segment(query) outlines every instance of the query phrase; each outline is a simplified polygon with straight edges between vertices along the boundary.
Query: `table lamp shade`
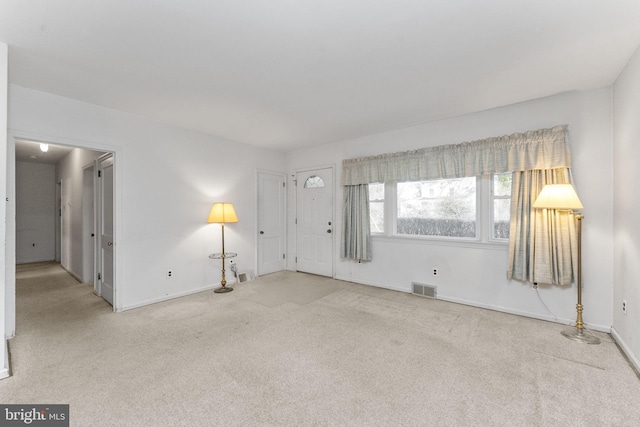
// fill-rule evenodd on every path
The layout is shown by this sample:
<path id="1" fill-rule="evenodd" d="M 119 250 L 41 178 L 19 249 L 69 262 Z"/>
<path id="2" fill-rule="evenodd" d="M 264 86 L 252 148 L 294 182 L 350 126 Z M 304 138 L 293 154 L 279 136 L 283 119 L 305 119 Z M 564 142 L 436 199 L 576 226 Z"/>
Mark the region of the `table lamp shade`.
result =
<path id="1" fill-rule="evenodd" d="M 542 209 L 560 209 L 577 210 L 584 208 L 572 184 L 546 184 L 533 204 L 533 208 Z"/>
<path id="2" fill-rule="evenodd" d="M 207 223 L 219 223 L 221 224 L 238 222 L 238 218 L 235 211 L 232 203 L 223 203 L 219 202 L 213 204 L 208 217 Z"/>

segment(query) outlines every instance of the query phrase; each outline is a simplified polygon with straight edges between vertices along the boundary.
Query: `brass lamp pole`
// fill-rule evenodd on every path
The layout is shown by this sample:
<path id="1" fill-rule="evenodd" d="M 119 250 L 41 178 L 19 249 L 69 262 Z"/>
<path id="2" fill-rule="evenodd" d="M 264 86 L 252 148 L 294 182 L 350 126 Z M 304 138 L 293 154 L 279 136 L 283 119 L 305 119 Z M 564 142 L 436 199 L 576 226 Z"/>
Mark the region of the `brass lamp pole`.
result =
<path id="1" fill-rule="evenodd" d="M 577 236 L 577 303 L 576 307 L 577 313 L 576 327 L 562 331 L 562 335 L 568 338 L 582 343 L 593 344 L 600 344 L 600 339 L 590 334 L 585 334 L 585 330 L 582 315 L 583 310 L 582 301 L 582 221 L 584 217 L 580 212 L 575 212 L 574 209 L 583 209 L 583 206 L 575 191 L 573 185 L 569 184 L 549 184 L 544 186 L 540 194 L 534 203 L 532 208 L 543 209 L 567 210 L 574 215 L 577 222 L 576 228 Z"/>
<path id="2" fill-rule="evenodd" d="M 214 290 L 215 293 L 225 293 L 234 290 L 230 287 L 226 287 L 225 268 L 225 260 L 226 256 L 224 244 L 224 231 L 225 223 L 234 223 L 239 222 L 232 203 L 218 202 L 213 204 L 207 221 L 209 223 L 218 223 L 221 225 L 222 235 L 222 250 L 220 257 L 222 265 L 221 276 L 221 287 Z"/>

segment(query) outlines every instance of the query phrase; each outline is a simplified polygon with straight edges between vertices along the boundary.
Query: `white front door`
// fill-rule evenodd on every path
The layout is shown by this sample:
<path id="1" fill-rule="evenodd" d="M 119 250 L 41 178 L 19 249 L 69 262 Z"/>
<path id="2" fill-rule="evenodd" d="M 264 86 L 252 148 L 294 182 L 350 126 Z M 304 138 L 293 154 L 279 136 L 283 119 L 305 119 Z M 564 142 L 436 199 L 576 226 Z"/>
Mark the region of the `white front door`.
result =
<path id="1" fill-rule="evenodd" d="M 284 189 L 285 181 L 285 175 L 265 172 L 258 172 L 258 276 L 284 270 L 285 266 L 285 217 L 284 212 L 285 206 L 284 201 L 285 193 Z"/>
<path id="2" fill-rule="evenodd" d="M 114 174 L 113 155 L 109 154 L 98 159 L 98 188 L 99 192 L 98 231 L 99 238 L 98 259 L 98 271 L 96 285 L 96 291 L 100 295 L 108 302 L 112 305 L 114 304 L 114 248 L 113 205 Z"/>
<path id="3" fill-rule="evenodd" d="M 333 167 L 328 168 L 297 172 L 296 180 L 296 232 L 297 270 L 325 276 L 333 277 L 334 241 L 334 235 L 333 200 L 334 196 L 333 185 Z"/>

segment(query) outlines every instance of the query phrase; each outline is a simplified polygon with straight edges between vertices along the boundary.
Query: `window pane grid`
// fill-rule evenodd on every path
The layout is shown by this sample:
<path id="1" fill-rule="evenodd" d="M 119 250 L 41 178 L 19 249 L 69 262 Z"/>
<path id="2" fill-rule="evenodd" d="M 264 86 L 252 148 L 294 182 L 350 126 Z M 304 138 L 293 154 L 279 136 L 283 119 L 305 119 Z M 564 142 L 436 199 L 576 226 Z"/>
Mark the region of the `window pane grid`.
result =
<path id="1" fill-rule="evenodd" d="M 372 234 L 403 237 L 426 237 L 449 240 L 476 240 L 480 242 L 505 242 L 510 236 L 511 172 L 477 177 L 396 183 L 390 184 L 377 183 L 369 184 L 370 229 Z"/>
<path id="2" fill-rule="evenodd" d="M 370 220 L 370 230 L 372 234 L 380 234 L 385 232 L 385 226 L 384 228 L 385 218 L 384 214 L 385 208 L 385 187 L 383 183 L 374 183 L 369 185 L 369 198 Z"/>
<path id="3" fill-rule="evenodd" d="M 492 197 L 493 201 L 492 206 L 492 239 L 505 240 L 509 238 L 510 228 L 510 210 L 512 173 L 493 174 L 492 185 Z"/>

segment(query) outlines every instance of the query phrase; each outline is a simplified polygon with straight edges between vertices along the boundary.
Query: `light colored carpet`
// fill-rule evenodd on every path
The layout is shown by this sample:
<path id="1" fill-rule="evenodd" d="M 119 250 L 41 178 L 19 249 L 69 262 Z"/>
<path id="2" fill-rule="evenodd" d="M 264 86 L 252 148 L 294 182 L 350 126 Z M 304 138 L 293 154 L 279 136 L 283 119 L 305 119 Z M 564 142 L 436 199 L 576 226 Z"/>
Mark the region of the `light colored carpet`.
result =
<path id="1" fill-rule="evenodd" d="M 110 306 L 92 293 L 90 286 L 76 282 L 54 263 L 19 266 L 17 274 L 17 336 L 10 342 L 14 376 L 0 382 L 0 403 L 69 403 L 72 426 L 295 426 L 299 425 L 408 426 L 637 426 L 640 419 L 640 381 L 608 335 L 597 333 L 603 344 L 595 346 L 576 343 L 560 336 L 560 325 L 299 273 L 281 272 L 237 285 L 234 291 L 223 295 L 206 292 L 114 315 Z"/>

